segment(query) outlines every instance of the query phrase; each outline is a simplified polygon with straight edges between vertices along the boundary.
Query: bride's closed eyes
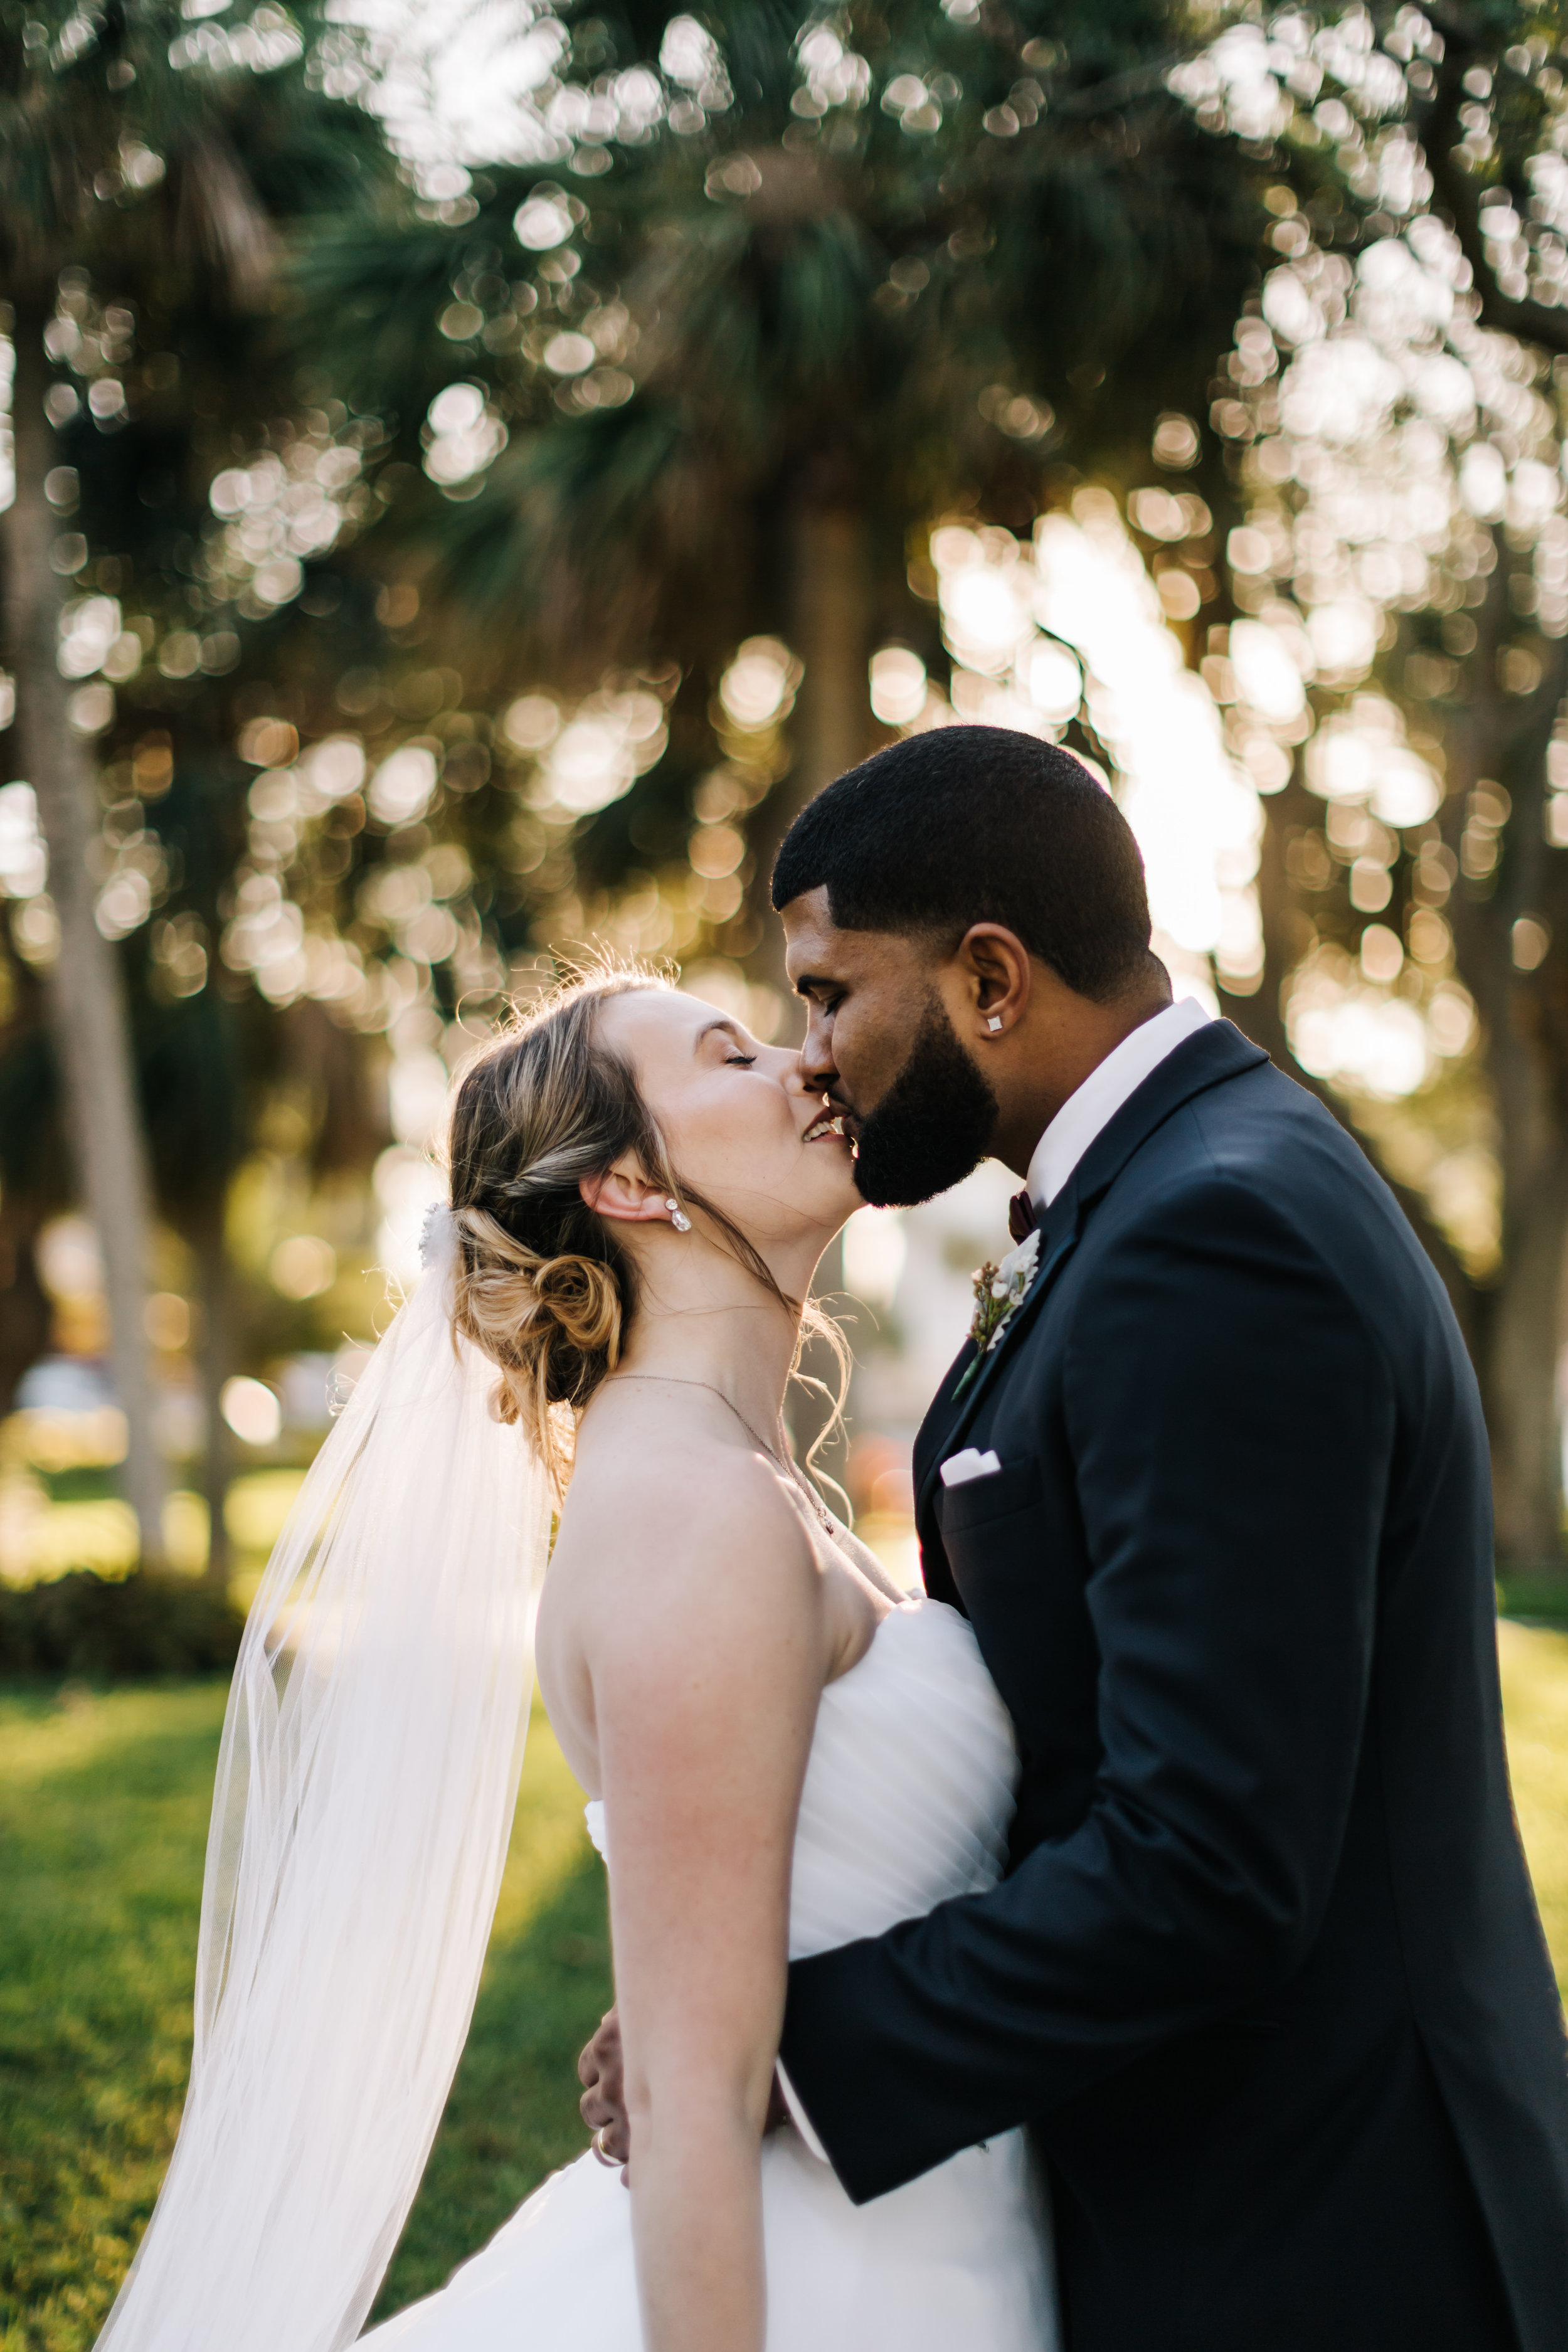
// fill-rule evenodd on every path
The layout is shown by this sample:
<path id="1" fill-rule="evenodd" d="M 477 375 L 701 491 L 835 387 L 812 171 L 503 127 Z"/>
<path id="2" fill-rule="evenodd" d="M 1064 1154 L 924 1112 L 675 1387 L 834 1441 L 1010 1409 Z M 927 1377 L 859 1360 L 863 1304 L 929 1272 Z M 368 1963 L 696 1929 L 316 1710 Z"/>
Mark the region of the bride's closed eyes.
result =
<path id="1" fill-rule="evenodd" d="M 756 1050 L 747 1051 L 742 1041 L 742 1034 L 736 1024 L 727 1019 L 721 1019 L 710 1023 L 699 1032 L 695 1043 L 695 1049 L 700 1055 L 710 1040 L 731 1045 L 733 1050 L 723 1055 L 722 1059 L 728 1065 L 750 1067 L 756 1065 L 760 1055 Z"/>

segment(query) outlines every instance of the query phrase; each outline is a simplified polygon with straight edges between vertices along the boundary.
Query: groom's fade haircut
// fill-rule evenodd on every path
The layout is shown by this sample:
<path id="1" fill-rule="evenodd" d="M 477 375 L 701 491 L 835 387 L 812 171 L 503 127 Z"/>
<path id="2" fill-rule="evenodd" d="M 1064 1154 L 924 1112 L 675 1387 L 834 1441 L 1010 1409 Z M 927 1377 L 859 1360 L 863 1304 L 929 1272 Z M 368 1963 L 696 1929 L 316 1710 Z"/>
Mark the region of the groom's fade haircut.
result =
<path id="1" fill-rule="evenodd" d="M 950 953 L 973 923 L 991 920 L 1009 929 L 1077 993 L 1098 1002 L 1111 1001 L 1155 970 L 1143 866 L 1131 830 L 1112 798 L 1080 761 L 1060 747 L 1008 729 L 957 724 L 906 738 L 840 776 L 803 809 L 783 841 L 772 876 L 772 903 L 778 909 L 812 889 L 825 887 L 833 922 L 840 928 L 930 937 Z"/>

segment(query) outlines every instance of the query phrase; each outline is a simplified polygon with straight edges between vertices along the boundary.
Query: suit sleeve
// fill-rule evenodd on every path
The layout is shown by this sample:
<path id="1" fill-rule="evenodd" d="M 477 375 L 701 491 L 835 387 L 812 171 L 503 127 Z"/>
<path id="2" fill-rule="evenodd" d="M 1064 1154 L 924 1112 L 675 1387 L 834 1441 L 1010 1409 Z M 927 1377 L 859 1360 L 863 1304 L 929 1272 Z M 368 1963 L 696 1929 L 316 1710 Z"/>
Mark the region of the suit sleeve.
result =
<path id="1" fill-rule="evenodd" d="M 1068 1434 L 1089 1561 L 1086 1598 L 1098 1645 L 1101 1759 L 1089 1811 L 1076 1832 L 1037 1848 L 997 1887 L 792 1968 L 782 2055 L 844 2185 L 858 2201 L 883 2193 L 972 2143 L 1034 2117 L 1083 2093 L 1137 2060 L 1267 1994 L 1298 1969 L 1322 1922 L 1349 1811 L 1370 1677 L 1378 1548 L 1394 1438 L 1393 1382 L 1345 1286 L 1278 1211 L 1241 1184 L 1214 1176 L 1169 1198 L 1109 1246 L 1076 1295 L 1062 1343 Z"/>

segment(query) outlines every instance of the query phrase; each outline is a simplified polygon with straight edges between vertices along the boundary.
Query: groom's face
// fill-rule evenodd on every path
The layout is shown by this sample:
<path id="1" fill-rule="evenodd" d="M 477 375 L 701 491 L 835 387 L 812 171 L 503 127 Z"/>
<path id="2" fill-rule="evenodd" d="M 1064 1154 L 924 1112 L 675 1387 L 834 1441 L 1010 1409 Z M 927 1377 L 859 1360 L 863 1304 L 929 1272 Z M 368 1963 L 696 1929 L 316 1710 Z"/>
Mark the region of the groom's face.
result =
<path id="1" fill-rule="evenodd" d="M 826 889 L 805 893 L 783 909 L 788 977 L 807 1005 L 808 1026 L 801 1055 L 808 1084 L 845 1110 L 858 1142 L 855 1181 L 864 1199 L 878 1205 L 910 1205 L 931 1198 L 962 1180 L 989 1150 L 1000 1113 L 996 1097 L 955 1029 L 941 987 L 941 963 L 927 942 L 905 936 L 841 929 L 831 921 Z"/>

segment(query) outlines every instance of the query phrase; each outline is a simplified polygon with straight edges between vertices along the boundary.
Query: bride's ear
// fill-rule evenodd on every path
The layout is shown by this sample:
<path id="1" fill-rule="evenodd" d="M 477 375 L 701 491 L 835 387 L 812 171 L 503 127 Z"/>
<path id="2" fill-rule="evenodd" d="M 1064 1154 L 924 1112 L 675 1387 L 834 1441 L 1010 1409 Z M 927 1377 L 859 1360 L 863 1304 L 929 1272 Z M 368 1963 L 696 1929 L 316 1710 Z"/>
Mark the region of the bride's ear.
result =
<path id="1" fill-rule="evenodd" d="M 614 1168 L 600 1177 L 580 1179 L 579 1188 L 584 1202 L 595 1213 L 616 1222 L 671 1222 L 671 1207 L 665 1193 L 637 1174 L 633 1168 L 625 1165 Z"/>

